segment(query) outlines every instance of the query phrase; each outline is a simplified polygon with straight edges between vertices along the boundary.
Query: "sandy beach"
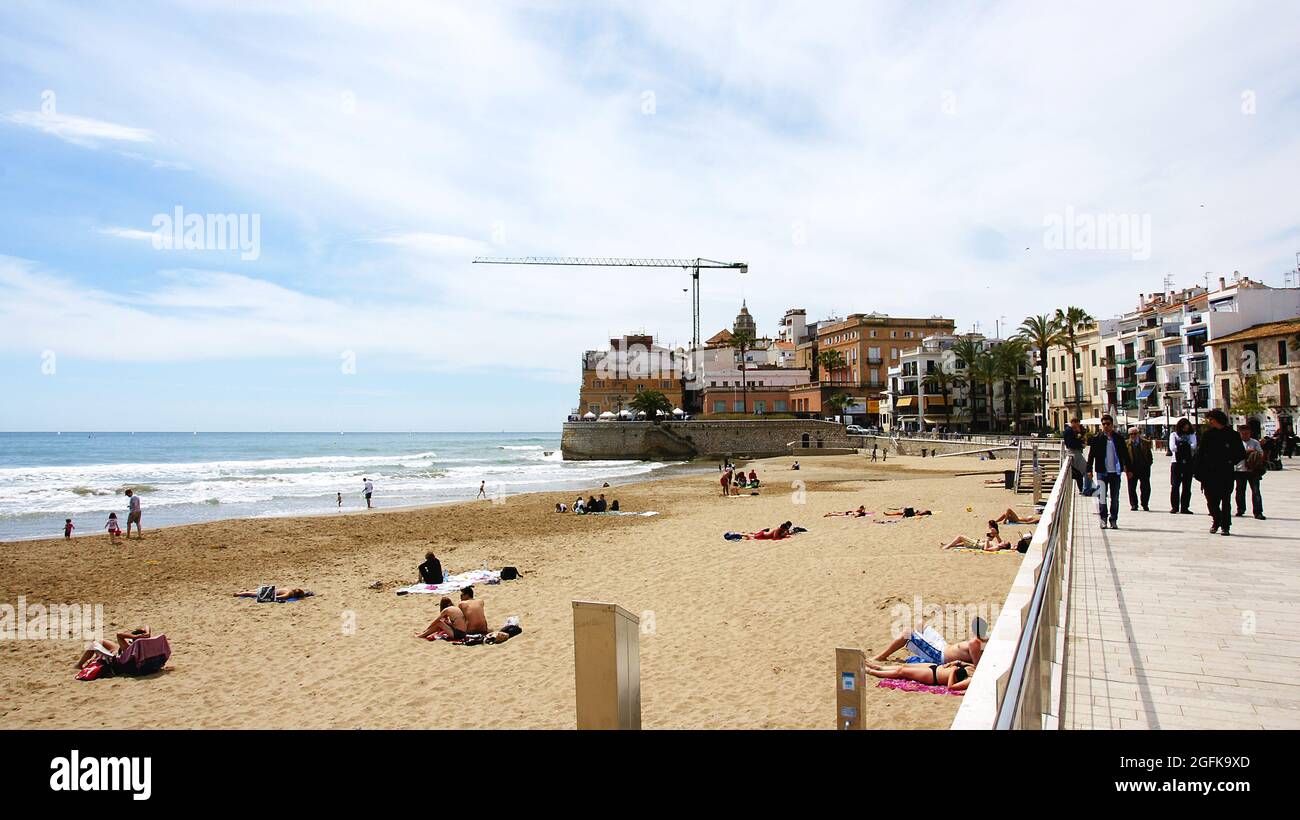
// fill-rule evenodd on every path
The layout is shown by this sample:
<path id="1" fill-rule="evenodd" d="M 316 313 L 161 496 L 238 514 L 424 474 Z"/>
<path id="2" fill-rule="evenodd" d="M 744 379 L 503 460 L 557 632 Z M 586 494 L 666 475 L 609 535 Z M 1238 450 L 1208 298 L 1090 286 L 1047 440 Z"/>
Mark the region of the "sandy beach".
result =
<path id="1" fill-rule="evenodd" d="M 572 599 L 612 601 L 648 619 L 640 645 L 645 728 L 832 728 L 834 717 L 834 648 L 841 645 L 877 651 L 886 643 L 895 603 L 999 603 L 1004 599 L 1021 557 L 940 551 L 938 544 L 958 534 L 980 537 L 986 520 L 1011 506 L 1027 514 L 1028 499 L 956 472 L 994 469 L 979 460 L 898 458 L 874 465 L 863 455 L 803 459 L 800 472 L 789 471 L 790 457 L 751 462 L 766 484 L 759 496 L 720 498 L 716 472 L 619 486 L 604 491 L 630 511 L 657 510 L 654 518 L 556 515 L 554 505 L 577 494 L 543 493 L 388 512 L 229 521 L 146 531 L 144 540 L 113 543 L 105 536 L 7 543 L 0 550 L 0 600 L 6 603 L 102 603 L 107 633 L 144 623 L 169 636 L 174 654 L 163 674 L 82 683 L 73 679 L 80 640 L 0 640 L 0 728 L 573 728 L 574 722 Z M 395 596 L 395 588 L 417 581 L 416 566 L 431 548 L 451 571 L 517 565 L 521 579 L 477 589 L 493 627 L 517 614 L 525 632 L 502 646 L 462 647 L 415 638 L 436 613 L 435 596 Z M 881 728 L 946 728 L 961 698 L 870 688 L 864 725 Z M 888 525 L 822 515 L 862 505 L 874 511 L 905 505 L 935 510 L 935 515 Z M 237 599 L 231 593 L 266 583 L 310 588 L 317 597 L 280 606 Z M 723 532 L 775 526 L 788 519 L 810 531 L 780 542 L 723 540 Z M 1033 528 L 1004 527 L 1004 535 Z"/>

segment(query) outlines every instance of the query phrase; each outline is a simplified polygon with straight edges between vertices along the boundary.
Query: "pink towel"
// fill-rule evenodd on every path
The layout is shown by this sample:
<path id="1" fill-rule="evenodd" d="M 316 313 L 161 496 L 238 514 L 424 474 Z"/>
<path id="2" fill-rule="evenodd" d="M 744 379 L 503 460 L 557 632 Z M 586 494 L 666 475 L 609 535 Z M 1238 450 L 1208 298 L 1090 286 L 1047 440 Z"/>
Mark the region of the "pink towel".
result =
<path id="1" fill-rule="evenodd" d="M 962 696 L 965 692 L 952 690 L 945 686 L 926 685 L 915 681 L 898 679 L 881 679 L 878 683 L 878 688 L 890 688 L 910 692 L 919 692 Z"/>

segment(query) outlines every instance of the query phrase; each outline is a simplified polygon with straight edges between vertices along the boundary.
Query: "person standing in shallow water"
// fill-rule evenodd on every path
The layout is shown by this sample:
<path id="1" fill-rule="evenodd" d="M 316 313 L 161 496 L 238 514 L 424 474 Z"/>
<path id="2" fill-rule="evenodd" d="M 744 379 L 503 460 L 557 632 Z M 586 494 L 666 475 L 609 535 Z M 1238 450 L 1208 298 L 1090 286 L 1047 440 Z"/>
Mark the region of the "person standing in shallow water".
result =
<path id="1" fill-rule="evenodd" d="M 363 491 L 367 506 L 367 510 L 372 508 L 373 484 L 369 478 L 363 478 Z"/>
<path id="2" fill-rule="evenodd" d="M 135 525 L 137 533 L 137 540 L 142 539 L 142 533 L 141 518 L 142 516 L 140 498 L 134 494 L 132 489 L 128 489 L 124 492 L 128 499 L 129 506 L 127 523 L 126 536 L 129 540 L 132 525 Z"/>

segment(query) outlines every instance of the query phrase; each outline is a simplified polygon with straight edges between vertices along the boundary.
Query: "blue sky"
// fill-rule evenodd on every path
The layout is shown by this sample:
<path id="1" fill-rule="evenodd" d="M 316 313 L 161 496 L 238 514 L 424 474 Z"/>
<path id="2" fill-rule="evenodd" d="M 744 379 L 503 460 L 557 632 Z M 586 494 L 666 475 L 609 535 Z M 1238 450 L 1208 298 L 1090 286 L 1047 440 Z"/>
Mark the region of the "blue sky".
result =
<path id="1" fill-rule="evenodd" d="M 786 309 L 952 316 L 964 330 L 1076 303 L 1103 317 L 1128 309 L 1170 274 L 1178 287 L 1237 271 L 1278 285 L 1300 249 L 1300 62 L 1294 58 L 1295 4 L 1060 4 L 766 3 L 281 3 L 236 9 L 211 1 L 116 7 L 55 3 L 6 3 L 0 12 L 0 365 L 7 387 L 1 430 L 553 430 L 576 401 L 579 351 L 641 328 L 677 345 L 689 341 L 689 304 L 679 272 L 470 266 L 474 255 L 698 256 L 749 261 L 751 273 L 708 276 L 703 297 L 705 335 L 729 323 L 743 297 L 767 333 Z M 155 248 L 154 219 L 180 206 L 186 214 L 255 214 L 260 228 L 256 259 L 231 250 Z M 1148 254 L 1125 247 L 1053 248 L 1044 239 L 1045 218 L 1066 212 L 1148 216 Z"/>

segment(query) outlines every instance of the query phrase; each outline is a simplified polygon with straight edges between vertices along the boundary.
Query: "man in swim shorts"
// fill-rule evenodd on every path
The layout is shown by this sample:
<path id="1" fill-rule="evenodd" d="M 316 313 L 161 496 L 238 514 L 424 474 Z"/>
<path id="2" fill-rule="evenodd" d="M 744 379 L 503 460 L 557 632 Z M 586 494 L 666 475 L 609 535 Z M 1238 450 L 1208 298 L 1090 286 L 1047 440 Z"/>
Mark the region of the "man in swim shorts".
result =
<path id="1" fill-rule="evenodd" d="M 490 631 L 486 620 L 483 602 L 474 599 L 474 588 L 470 586 L 461 590 L 459 608 L 465 617 L 465 632 L 472 634 L 482 634 Z"/>
<path id="2" fill-rule="evenodd" d="M 941 633 L 927 624 L 920 632 L 913 630 L 907 635 L 898 637 L 883 651 L 874 656 L 873 660 L 882 661 L 894 653 L 906 647 L 912 656 L 923 658 L 929 663 L 942 664 L 956 661 L 977 664 L 982 653 L 984 642 L 977 635 L 966 641 L 949 645 Z"/>

